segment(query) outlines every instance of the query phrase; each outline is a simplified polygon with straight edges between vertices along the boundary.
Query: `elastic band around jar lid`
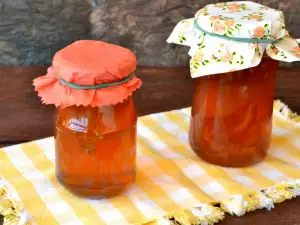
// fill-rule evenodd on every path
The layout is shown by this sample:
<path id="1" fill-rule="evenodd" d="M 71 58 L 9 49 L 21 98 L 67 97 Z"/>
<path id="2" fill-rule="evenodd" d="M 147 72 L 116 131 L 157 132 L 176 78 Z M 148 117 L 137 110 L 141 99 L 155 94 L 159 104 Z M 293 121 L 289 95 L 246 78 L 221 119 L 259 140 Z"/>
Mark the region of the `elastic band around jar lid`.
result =
<path id="1" fill-rule="evenodd" d="M 79 90 L 85 90 L 100 89 L 110 87 L 121 84 L 128 82 L 135 74 L 135 71 L 128 76 L 123 79 L 122 80 L 109 83 L 100 84 L 96 85 L 80 85 L 71 83 L 66 81 L 58 76 L 56 76 L 59 81 L 63 84 L 71 88 Z"/>
<path id="2" fill-rule="evenodd" d="M 204 33 L 210 36 L 215 37 L 216 37 L 228 40 L 240 42 L 249 43 L 269 43 L 271 44 L 276 42 L 276 40 L 265 39 L 249 38 L 241 38 L 231 37 L 223 35 L 215 34 L 216 33 L 211 33 L 205 30 L 199 26 L 196 19 L 194 19 L 194 27 Z"/>

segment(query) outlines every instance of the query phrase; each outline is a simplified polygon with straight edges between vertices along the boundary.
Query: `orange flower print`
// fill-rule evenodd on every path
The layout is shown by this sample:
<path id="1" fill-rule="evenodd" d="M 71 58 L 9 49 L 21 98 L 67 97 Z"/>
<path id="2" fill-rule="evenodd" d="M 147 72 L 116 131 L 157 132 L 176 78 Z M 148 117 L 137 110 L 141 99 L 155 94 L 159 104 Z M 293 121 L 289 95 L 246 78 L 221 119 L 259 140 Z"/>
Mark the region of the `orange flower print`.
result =
<path id="1" fill-rule="evenodd" d="M 214 7 L 217 8 L 224 8 L 225 5 L 222 3 L 218 4 L 215 4 Z"/>
<path id="2" fill-rule="evenodd" d="M 275 55 L 279 52 L 278 48 L 277 48 L 274 46 L 271 51 L 273 51 L 271 52 Z"/>
<path id="3" fill-rule="evenodd" d="M 212 21 L 214 21 L 220 19 L 220 16 L 211 16 L 210 19 Z"/>
<path id="4" fill-rule="evenodd" d="M 262 27 L 258 27 L 256 28 L 255 29 L 253 34 L 253 38 L 260 38 L 264 36 L 265 34 L 265 29 Z"/>
<path id="5" fill-rule="evenodd" d="M 298 58 L 299 56 L 300 58 L 300 47 L 298 46 L 296 47 L 294 47 L 293 50 Z"/>
<path id="6" fill-rule="evenodd" d="M 260 15 L 254 14 L 252 15 L 250 15 L 249 18 L 254 20 L 258 20 L 262 17 Z"/>
<path id="7" fill-rule="evenodd" d="M 225 62 L 227 62 L 233 60 L 233 58 L 232 54 L 231 54 L 227 52 L 228 53 L 226 53 L 222 56 L 222 60 Z"/>
<path id="8" fill-rule="evenodd" d="M 226 27 L 230 27 L 230 26 L 234 25 L 234 20 L 232 19 L 228 19 L 226 20 L 225 21 L 225 25 Z"/>
<path id="9" fill-rule="evenodd" d="M 217 20 L 219 21 L 215 21 L 213 25 L 213 31 L 214 33 L 223 35 L 225 33 L 225 29 L 226 29 L 225 25 L 223 21 Z"/>
<path id="10" fill-rule="evenodd" d="M 199 52 L 195 54 L 193 58 L 193 62 L 195 63 L 199 63 L 198 62 L 202 61 L 203 57 L 203 53 L 201 52 Z"/>
<path id="11" fill-rule="evenodd" d="M 235 3 L 231 3 L 233 4 L 230 4 L 227 8 L 229 11 L 234 12 L 238 11 L 241 7 L 240 4 Z"/>

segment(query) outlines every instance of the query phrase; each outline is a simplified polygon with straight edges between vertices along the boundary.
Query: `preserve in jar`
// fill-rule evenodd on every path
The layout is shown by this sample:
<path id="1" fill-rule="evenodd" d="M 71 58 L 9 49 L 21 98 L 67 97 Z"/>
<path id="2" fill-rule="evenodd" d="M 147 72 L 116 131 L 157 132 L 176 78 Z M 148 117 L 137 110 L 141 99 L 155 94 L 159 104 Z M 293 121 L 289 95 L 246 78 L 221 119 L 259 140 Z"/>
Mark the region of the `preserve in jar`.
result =
<path id="1" fill-rule="evenodd" d="M 122 47 L 98 41 L 78 41 L 56 53 L 54 57 L 52 67 L 48 70 L 48 74 L 34 80 L 35 88 L 44 103 L 57 105 L 54 118 L 56 165 L 56 176 L 61 183 L 72 192 L 80 196 L 96 198 L 104 198 L 113 196 L 121 192 L 128 184 L 132 183 L 135 177 L 136 143 L 136 132 L 137 115 L 131 95 L 135 90 L 141 86 L 141 81 L 134 74 L 136 67 L 136 58 L 132 52 Z"/>
<path id="2" fill-rule="evenodd" d="M 199 10 L 193 18 L 180 21 L 171 34 L 167 41 L 172 43 L 190 46 L 189 56 L 191 56 L 190 65 L 191 76 L 195 79 L 195 91 L 193 97 L 189 133 L 189 140 L 192 150 L 201 158 L 210 163 L 222 166 L 235 167 L 245 167 L 260 162 L 266 155 L 272 139 L 272 117 L 275 81 L 276 73 L 279 61 L 291 62 L 300 60 L 300 49 L 296 40 L 290 37 L 285 27 L 283 12 L 249 1 L 243 2 L 232 2 L 211 4 Z"/>
<path id="3" fill-rule="evenodd" d="M 196 85 L 192 103 L 192 107 L 189 134 L 189 138 L 190 144 L 195 153 L 203 159 L 211 163 L 226 166 L 239 167 L 251 165 L 260 161 L 266 156 L 267 150 L 271 142 L 272 130 L 272 119 L 275 79 L 278 62 L 269 58 L 265 57 L 257 67 L 228 73 L 196 78 Z"/>

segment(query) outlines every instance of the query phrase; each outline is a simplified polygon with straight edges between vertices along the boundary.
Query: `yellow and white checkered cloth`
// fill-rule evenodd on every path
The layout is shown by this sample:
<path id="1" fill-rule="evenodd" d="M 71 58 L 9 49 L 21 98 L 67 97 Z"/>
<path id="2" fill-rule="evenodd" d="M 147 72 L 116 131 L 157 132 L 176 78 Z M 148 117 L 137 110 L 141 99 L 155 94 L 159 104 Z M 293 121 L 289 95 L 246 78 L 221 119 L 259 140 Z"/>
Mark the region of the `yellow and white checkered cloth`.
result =
<path id="1" fill-rule="evenodd" d="M 251 167 L 242 169 L 224 168 L 208 164 L 198 158 L 190 148 L 188 143 L 189 109 L 185 109 L 145 116 L 139 119 L 138 130 L 137 176 L 135 182 L 121 195 L 107 200 L 95 200 L 81 199 L 74 196 L 62 187 L 56 179 L 54 168 L 54 152 L 53 137 L 24 144 L 7 147 L 0 150 L 0 213 L 6 215 L 6 224 L 22 224 L 29 220 L 34 224 L 47 225 L 117 224 L 118 225 L 138 223 L 161 217 L 146 224 L 173 224 L 166 218 L 172 218 L 184 224 L 192 224 L 192 220 L 198 219 L 196 224 L 205 224 L 215 222 L 223 218 L 224 211 L 234 214 L 241 215 L 248 211 L 263 207 L 272 208 L 273 204 L 300 195 L 300 169 L 300 124 L 288 118 L 294 116 L 294 120 L 298 119 L 281 102 L 276 102 L 273 121 L 273 141 L 267 157 L 262 163 Z M 218 208 L 209 205 L 216 202 L 221 203 Z"/>

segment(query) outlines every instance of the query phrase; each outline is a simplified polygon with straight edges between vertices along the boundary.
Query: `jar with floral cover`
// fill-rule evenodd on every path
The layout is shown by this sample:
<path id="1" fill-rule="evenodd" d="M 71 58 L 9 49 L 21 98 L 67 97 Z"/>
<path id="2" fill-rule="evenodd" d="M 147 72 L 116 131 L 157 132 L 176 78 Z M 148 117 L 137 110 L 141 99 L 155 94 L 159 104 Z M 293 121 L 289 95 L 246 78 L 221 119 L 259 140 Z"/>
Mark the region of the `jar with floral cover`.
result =
<path id="1" fill-rule="evenodd" d="M 193 98 L 189 134 L 190 145 L 196 154 L 206 161 L 222 166 L 239 167 L 249 166 L 262 160 L 266 155 L 271 142 L 272 124 L 272 114 L 276 71 L 279 61 L 291 62 L 300 60 L 300 49 L 296 40 L 291 37 L 285 27 L 283 12 L 249 1 L 238 1 L 234 2 L 211 4 L 197 11 L 194 18 L 186 19 L 177 24 L 167 41 L 168 43 L 172 43 L 189 46 L 190 64 L 191 77 L 195 79 L 196 86 Z"/>

